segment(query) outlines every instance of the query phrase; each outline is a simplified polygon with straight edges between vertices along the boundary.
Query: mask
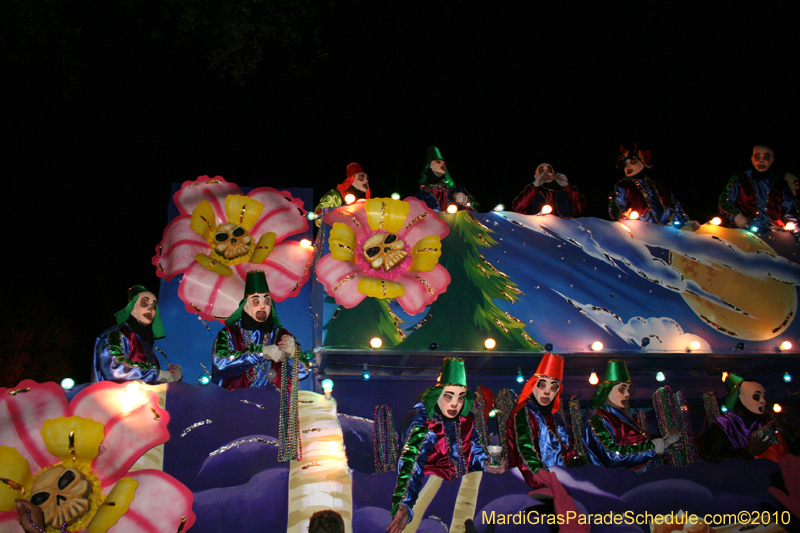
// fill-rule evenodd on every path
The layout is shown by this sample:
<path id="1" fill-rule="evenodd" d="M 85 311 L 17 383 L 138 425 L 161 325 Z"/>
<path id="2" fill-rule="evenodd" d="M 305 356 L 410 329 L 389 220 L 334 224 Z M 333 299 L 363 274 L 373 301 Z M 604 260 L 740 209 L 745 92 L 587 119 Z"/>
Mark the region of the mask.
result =
<path id="1" fill-rule="evenodd" d="M 440 396 L 437 405 L 444 417 L 452 419 L 459 416 L 464 406 L 467 391 L 466 387 L 454 386 L 446 386 Z"/>
<path id="2" fill-rule="evenodd" d="M 537 168 L 535 174 L 542 182 L 549 182 L 555 180 L 555 173 L 553 167 L 548 163 L 541 163 Z"/>
<path id="3" fill-rule="evenodd" d="M 766 403 L 764 387 L 758 383 L 750 381 L 744 381 L 741 383 L 740 390 L 739 401 L 751 412 L 755 414 L 764 414 Z"/>
<path id="4" fill-rule="evenodd" d="M 151 325 L 155 317 L 156 311 L 157 300 L 153 293 L 147 292 L 143 292 L 137 295 L 137 300 L 130 314 L 143 326 L 147 326 Z"/>
<path id="5" fill-rule="evenodd" d="M 608 397 L 608 401 L 613 406 L 620 409 L 626 409 L 628 406 L 628 402 L 631 394 L 630 391 L 631 386 L 627 383 L 621 383 L 614 386 L 611 391 Z"/>
<path id="6" fill-rule="evenodd" d="M 430 167 L 433 172 L 438 176 L 443 176 L 446 172 L 446 164 L 444 160 L 438 159 L 431 162 Z"/>
<path id="7" fill-rule="evenodd" d="M 560 385 L 558 381 L 540 377 L 537 381 L 534 389 L 533 390 L 533 395 L 538 403 L 542 406 L 551 405 L 559 393 Z"/>
<path id="8" fill-rule="evenodd" d="M 361 172 L 361 173 L 356 174 L 352 183 L 352 186 L 356 189 L 365 193 L 369 190 L 368 177 L 366 173 Z"/>
<path id="9" fill-rule="evenodd" d="M 248 296 L 243 310 L 252 318 L 258 322 L 261 323 L 265 322 L 269 317 L 271 310 L 271 298 L 269 293 L 257 293 Z"/>
<path id="10" fill-rule="evenodd" d="M 751 158 L 751 161 L 753 165 L 758 172 L 766 172 L 772 164 L 774 157 L 772 150 L 764 146 L 755 146 L 753 149 L 753 154 Z"/>

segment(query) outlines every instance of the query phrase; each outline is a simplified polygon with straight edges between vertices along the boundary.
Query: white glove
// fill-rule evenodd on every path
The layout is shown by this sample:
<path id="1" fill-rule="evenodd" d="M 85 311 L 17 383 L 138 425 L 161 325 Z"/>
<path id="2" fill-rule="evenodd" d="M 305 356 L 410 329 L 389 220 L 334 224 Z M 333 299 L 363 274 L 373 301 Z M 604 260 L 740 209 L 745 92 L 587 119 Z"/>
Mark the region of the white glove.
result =
<path id="1" fill-rule="evenodd" d="M 159 370 L 159 375 L 157 381 L 160 383 L 167 383 L 175 381 L 171 373 L 167 370 Z"/>
<path id="2" fill-rule="evenodd" d="M 268 358 L 274 362 L 278 362 L 284 360 L 284 354 L 277 345 L 269 345 L 262 348 L 262 355 L 267 358 Z"/>
<path id="3" fill-rule="evenodd" d="M 284 335 L 278 343 L 278 347 L 284 352 L 289 355 L 294 354 L 296 347 L 296 341 L 294 337 L 289 335 Z"/>
<path id="4" fill-rule="evenodd" d="M 664 452 L 666 448 L 664 439 L 658 438 L 657 439 L 653 439 L 652 441 L 655 447 L 656 454 L 661 456 Z"/>
<path id="5" fill-rule="evenodd" d="M 568 179 L 564 174 L 560 173 L 556 173 L 555 180 L 558 185 L 562 187 L 565 187 L 569 184 Z"/>
<path id="6" fill-rule="evenodd" d="M 543 182 L 542 183 L 541 175 L 537 175 L 534 179 L 533 183 L 534 187 L 538 188 L 541 187 Z"/>

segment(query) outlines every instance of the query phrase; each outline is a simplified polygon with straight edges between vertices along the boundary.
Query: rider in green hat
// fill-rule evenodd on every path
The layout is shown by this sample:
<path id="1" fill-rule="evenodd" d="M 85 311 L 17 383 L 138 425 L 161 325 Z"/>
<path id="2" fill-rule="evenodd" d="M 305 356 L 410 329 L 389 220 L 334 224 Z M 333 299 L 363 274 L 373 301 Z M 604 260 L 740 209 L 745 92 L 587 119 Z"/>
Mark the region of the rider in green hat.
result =
<path id="1" fill-rule="evenodd" d="M 464 187 L 455 184 L 450 175 L 444 158 L 439 148 L 431 145 L 426 151 L 425 164 L 419 181 L 421 189 L 414 195 L 426 203 L 430 208 L 439 211 L 446 211 L 450 205 L 456 206 L 458 210 L 474 211 L 478 209 L 477 204 Z"/>
<path id="2" fill-rule="evenodd" d="M 164 329 L 157 305 L 157 297 L 141 285 L 134 285 L 128 289 L 128 304 L 115 314 L 117 324 L 102 333 L 96 340 L 92 381 L 106 380 L 120 382 L 137 380 L 150 384 L 155 384 L 182 380 L 182 372 L 179 365 L 169 364 L 168 370 L 162 370 L 153 348 L 153 340 L 165 337 Z"/>
<path id="3" fill-rule="evenodd" d="M 488 465 L 489 457 L 480 442 L 472 412 L 473 394 L 467 387 L 464 359 L 448 357 L 444 359 L 436 384 L 425 390 L 420 396 L 420 400 L 409 412 L 403 422 L 400 432 L 403 444 L 398 464 L 398 477 L 393 496 L 391 512 L 393 519 L 386 531 L 390 533 L 400 533 L 412 519 L 414 512 L 424 512 L 425 509 L 413 509 L 426 475 L 434 474 L 446 480 L 452 480 L 472 471 L 484 471 L 492 473 L 504 473 L 507 465 L 492 467 Z"/>
<path id="4" fill-rule="evenodd" d="M 603 379 L 591 400 L 591 409 L 584 424 L 583 432 L 586 451 L 590 462 L 609 468 L 625 467 L 637 471 L 643 471 L 660 464 L 659 456 L 663 455 L 668 447 L 679 440 L 679 434 L 675 433 L 662 438 L 651 439 L 645 430 L 638 423 L 628 409 L 631 394 L 632 382 L 625 362 L 621 360 L 609 360 Z"/>

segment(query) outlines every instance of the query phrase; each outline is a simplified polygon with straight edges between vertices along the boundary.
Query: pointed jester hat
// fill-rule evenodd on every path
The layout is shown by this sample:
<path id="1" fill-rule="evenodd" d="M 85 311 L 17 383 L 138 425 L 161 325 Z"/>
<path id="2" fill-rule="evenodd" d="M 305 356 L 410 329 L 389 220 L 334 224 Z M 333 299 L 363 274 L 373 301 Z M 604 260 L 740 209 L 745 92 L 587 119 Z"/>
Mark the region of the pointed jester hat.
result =
<path id="1" fill-rule="evenodd" d="M 515 413 L 526 403 L 532 394 L 535 387 L 540 378 L 545 378 L 557 381 L 561 385 L 563 381 L 564 365 L 564 360 L 561 355 L 547 352 L 543 357 L 539 364 L 535 373 L 525 384 L 517 401 L 517 405 L 512 412 Z M 552 412 L 559 411 L 560 405 L 561 386 L 558 393 L 552 403 Z"/>
<path id="2" fill-rule="evenodd" d="M 591 400 L 591 407 L 594 408 L 602 407 L 606 402 L 613 387 L 621 383 L 632 383 L 630 377 L 625 361 L 621 360 L 609 360 L 603 378 Z"/>
<path id="3" fill-rule="evenodd" d="M 620 147 L 620 154 L 617 160 L 617 168 L 621 170 L 625 168 L 625 161 L 634 157 L 639 159 L 645 167 L 649 169 L 652 167 L 651 162 L 651 149 L 643 150 L 638 147 L 638 143 L 630 142 L 627 146 L 623 143 Z"/>
<path id="4" fill-rule="evenodd" d="M 129 318 L 135 305 L 138 300 L 140 294 L 146 292 L 153 293 L 141 285 L 134 285 L 128 289 L 128 304 L 114 315 L 118 325 L 126 322 Z M 156 306 L 156 312 L 153 320 L 151 324 L 152 328 L 153 338 L 157 339 L 166 337 L 158 306 Z"/>
<path id="5" fill-rule="evenodd" d="M 425 164 L 423 168 L 419 182 L 421 186 L 428 184 L 429 170 L 432 162 L 436 160 L 445 160 L 439 148 L 435 146 L 429 146 L 426 151 Z M 443 179 L 448 187 L 453 187 L 454 183 L 449 173 L 449 170 L 445 170 L 445 175 L 440 179 Z"/>
<path id="6" fill-rule="evenodd" d="M 728 411 L 732 412 L 739 398 L 741 388 L 741 384 L 746 380 L 740 376 L 729 372 L 725 379 L 725 385 L 729 393 L 723 404 Z"/>
<path id="7" fill-rule="evenodd" d="M 225 325 L 232 325 L 241 319 L 248 296 L 260 293 L 265 293 L 269 296 L 269 287 L 264 272 L 260 270 L 254 270 L 247 273 L 245 287 L 244 295 L 238 307 L 225 321 Z M 274 301 L 272 302 L 270 314 L 274 325 L 280 326 L 281 324 L 276 313 Z"/>
<path id="8" fill-rule="evenodd" d="M 474 398 L 474 394 L 467 387 L 465 364 L 464 359 L 449 357 L 444 359 L 439 375 L 437 379 L 437 384 L 430 387 L 421 395 L 421 400 L 427 410 L 429 417 L 433 414 L 436 404 L 446 386 L 456 386 L 463 387 L 467 389 L 464 406 L 460 414 L 462 416 L 467 416 L 471 411 Z"/>

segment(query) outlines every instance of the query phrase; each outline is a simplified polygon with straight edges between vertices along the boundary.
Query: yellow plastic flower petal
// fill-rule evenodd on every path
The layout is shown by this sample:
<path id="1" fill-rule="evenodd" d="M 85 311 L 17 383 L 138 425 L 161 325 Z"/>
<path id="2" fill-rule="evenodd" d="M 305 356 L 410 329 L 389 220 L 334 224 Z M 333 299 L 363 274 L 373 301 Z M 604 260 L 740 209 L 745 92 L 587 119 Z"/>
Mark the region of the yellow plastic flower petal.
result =
<path id="1" fill-rule="evenodd" d="M 221 275 L 228 276 L 232 275 L 233 271 L 228 266 L 221 263 L 212 259 L 208 256 L 203 254 L 196 254 L 194 259 L 201 265 L 210 271 Z"/>
<path id="2" fill-rule="evenodd" d="M 410 207 L 408 203 L 404 201 L 387 198 L 375 198 L 366 200 L 365 211 L 368 218 L 368 224 L 372 230 L 377 230 L 382 229 L 392 233 L 398 232 L 403 226 L 409 213 Z"/>
<path id="3" fill-rule="evenodd" d="M 439 236 L 432 235 L 422 239 L 412 248 L 411 252 L 413 260 L 409 271 L 418 271 L 427 272 L 433 270 L 438 263 L 439 258 L 441 255 L 441 240 Z"/>
<path id="4" fill-rule="evenodd" d="M 355 259 L 356 237 L 354 232 L 350 227 L 343 223 L 334 223 L 328 240 L 331 256 L 335 259 L 355 263 Z"/>
<path id="5" fill-rule="evenodd" d="M 191 229 L 206 240 L 210 242 L 213 237 L 216 226 L 216 220 L 214 211 L 211 205 L 207 200 L 202 200 L 195 208 L 192 213 L 190 224 Z"/>
<path id="6" fill-rule="evenodd" d="M 273 249 L 276 239 L 276 233 L 272 232 L 267 232 L 261 236 L 251 257 L 249 262 L 256 264 L 262 263 L 269 255 Z"/>
<path id="7" fill-rule="evenodd" d="M 116 524 L 122 515 L 128 511 L 130 504 L 134 498 L 138 482 L 131 478 L 123 478 L 117 482 L 88 526 L 88 533 L 104 533 Z"/>
<path id="8" fill-rule="evenodd" d="M 48 451 L 53 455 L 60 458 L 65 466 L 70 464 L 87 465 L 99 454 L 99 446 L 104 437 L 104 428 L 102 423 L 86 418 L 71 416 L 45 420 L 42 427 L 41 434 Z"/>
<path id="9" fill-rule="evenodd" d="M 24 458 L 17 449 L 5 446 L 0 446 L 0 511 L 6 512 L 15 509 L 15 499 L 20 498 L 24 498 L 24 487 L 30 487 L 33 481 L 33 477 L 30 471 L 30 466 L 28 460 Z"/>
<path id="10" fill-rule="evenodd" d="M 359 280 L 358 287 L 358 292 L 367 296 L 382 299 L 387 299 L 396 298 L 404 296 L 405 289 L 402 285 L 396 282 L 378 279 L 365 276 Z"/>
<path id="11" fill-rule="evenodd" d="M 252 198 L 241 195 L 228 195 L 225 201 L 227 220 L 243 227 L 249 231 L 255 224 L 262 213 L 264 208 L 263 204 Z"/>

